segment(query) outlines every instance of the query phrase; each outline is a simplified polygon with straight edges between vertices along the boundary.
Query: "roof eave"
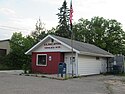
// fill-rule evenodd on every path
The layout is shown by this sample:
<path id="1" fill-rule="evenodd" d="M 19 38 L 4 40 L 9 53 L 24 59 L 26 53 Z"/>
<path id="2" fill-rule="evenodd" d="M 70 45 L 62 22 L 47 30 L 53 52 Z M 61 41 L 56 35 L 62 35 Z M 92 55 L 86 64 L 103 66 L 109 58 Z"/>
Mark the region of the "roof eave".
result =
<path id="1" fill-rule="evenodd" d="M 34 49 L 38 46 L 40 45 L 38 44 L 40 44 L 50 36 L 49 34 L 48 36 L 47 36 L 42 40 L 39 42 L 26 52 L 25 53 L 25 54 L 30 55 Z"/>
<path id="2" fill-rule="evenodd" d="M 79 51 L 73 48 L 67 44 L 56 38 L 50 35 L 49 37 L 57 41 L 58 42 L 59 42 L 70 49 L 74 49 L 72 50 L 78 53 L 81 53 Z"/>
<path id="3" fill-rule="evenodd" d="M 9 41 L 10 41 L 10 39 L 6 39 L 4 40 L 0 40 L 0 42 Z"/>
<path id="4" fill-rule="evenodd" d="M 51 38 L 57 41 L 58 42 L 59 42 L 70 49 L 72 49 L 72 47 L 68 45 L 60 40 L 50 35 L 47 36 L 42 40 L 35 45 L 24 54 L 30 55 L 34 49 L 40 45 L 40 44 L 48 38 L 50 37 Z M 73 51 L 77 52 L 75 53 L 81 53 L 79 51 L 73 48 Z"/>
<path id="5" fill-rule="evenodd" d="M 104 57 L 113 57 L 115 56 L 111 54 L 111 55 L 106 54 L 108 55 L 94 53 L 86 52 L 80 51 L 79 55 L 80 54 L 91 56 L 95 56 Z"/>

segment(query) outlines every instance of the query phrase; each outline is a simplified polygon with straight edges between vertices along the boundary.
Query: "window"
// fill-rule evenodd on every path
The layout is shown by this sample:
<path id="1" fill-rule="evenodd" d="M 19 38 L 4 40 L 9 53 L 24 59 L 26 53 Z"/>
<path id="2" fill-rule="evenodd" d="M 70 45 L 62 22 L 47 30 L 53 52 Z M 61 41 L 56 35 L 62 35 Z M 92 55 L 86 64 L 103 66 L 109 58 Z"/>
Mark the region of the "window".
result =
<path id="1" fill-rule="evenodd" d="M 100 57 L 96 57 L 96 60 L 100 60 Z"/>
<path id="2" fill-rule="evenodd" d="M 0 49 L 0 56 L 5 56 L 7 52 L 7 50 L 5 49 Z"/>
<path id="3" fill-rule="evenodd" d="M 73 61 L 71 56 L 70 58 L 70 62 L 75 62 L 75 57 L 73 57 Z"/>
<path id="4" fill-rule="evenodd" d="M 47 66 L 47 55 L 45 54 L 38 54 L 37 57 L 37 65 L 40 66 Z"/>
<path id="5" fill-rule="evenodd" d="M 54 41 L 54 39 L 51 39 L 52 44 Z"/>

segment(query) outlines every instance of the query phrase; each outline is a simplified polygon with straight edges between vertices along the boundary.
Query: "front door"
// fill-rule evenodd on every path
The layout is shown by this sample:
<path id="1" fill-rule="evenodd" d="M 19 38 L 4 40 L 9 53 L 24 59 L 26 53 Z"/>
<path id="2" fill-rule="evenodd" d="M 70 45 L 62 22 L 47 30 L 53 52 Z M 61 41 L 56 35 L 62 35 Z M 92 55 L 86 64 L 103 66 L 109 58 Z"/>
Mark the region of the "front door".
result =
<path id="1" fill-rule="evenodd" d="M 74 76 L 76 73 L 76 67 L 75 58 L 74 56 L 72 61 L 72 57 L 70 57 L 70 67 L 69 65 L 70 69 L 70 70 L 71 75 L 73 71 Z"/>
<path id="2" fill-rule="evenodd" d="M 73 73 L 75 76 L 76 72 L 76 68 L 75 57 L 73 57 L 73 63 L 72 61 L 72 57 L 70 55 L 69 57 L 65 57 L 65 62 L 67 65 L 67 74 L 73 75 L 72 74 L 72 69 L 73 69 Z M 73 67 L 74 68 L 72 68 L 72 67 Z"/>

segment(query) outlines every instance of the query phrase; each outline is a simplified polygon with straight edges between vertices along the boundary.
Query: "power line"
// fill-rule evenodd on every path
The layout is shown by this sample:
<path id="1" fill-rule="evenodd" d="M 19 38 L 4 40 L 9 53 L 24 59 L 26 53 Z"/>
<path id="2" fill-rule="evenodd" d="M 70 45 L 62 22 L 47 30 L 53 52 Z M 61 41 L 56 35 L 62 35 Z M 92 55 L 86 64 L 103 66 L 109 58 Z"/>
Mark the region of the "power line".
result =
<path id="1" fill-rule="evenodd" d="M 9 28 L 16 29 L 24 30 L 28 30 L 30 29 L 21 28 L 17 28 L 9 26 L 0 26 L 1 27 Z"/>
<path id="2" fill-rule="evenodd" d="M 14 30 L 27 31 L 33 31 L 31 29 L 19 28 L 17 28 L 9 26 L 0 26 L 0 29 L 7 30 Z"/>
<path id="3" fill-rule="evenodd" d="M 19 29 L 15 29 L 3 28 L 0 27 L 0 29 L 4 30 L 8 30 L 12 31 L 16 30 L 19 31 Z M 22 31 L 21 29 L 20 31 Z"/>

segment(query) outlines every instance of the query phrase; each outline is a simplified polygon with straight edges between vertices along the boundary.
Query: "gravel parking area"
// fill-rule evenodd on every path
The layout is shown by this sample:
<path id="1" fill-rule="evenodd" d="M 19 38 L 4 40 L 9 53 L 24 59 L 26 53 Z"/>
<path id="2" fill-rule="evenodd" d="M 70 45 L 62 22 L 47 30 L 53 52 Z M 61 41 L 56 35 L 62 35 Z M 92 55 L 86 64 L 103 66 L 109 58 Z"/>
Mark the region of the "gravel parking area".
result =
<path id="1" fill-rule="evenodd" d="M 112 88 L 111 82 L 107 82 L 110 81 L 112 81 L 112 76 L 105 76 L 101 75 L 85 77 L 77 78 L 66 80 L 59 80 L 44 78 L 36 77 L 26 76 L 22 76 L 15 74 L 4 72 L 0 72 L 0 94 L 125 94 L 125 92 L 123 91 L 119 93 L 112 91 L 114 89 L 110 89 Z"/>

